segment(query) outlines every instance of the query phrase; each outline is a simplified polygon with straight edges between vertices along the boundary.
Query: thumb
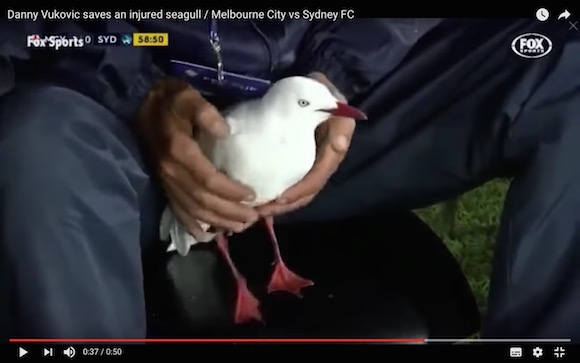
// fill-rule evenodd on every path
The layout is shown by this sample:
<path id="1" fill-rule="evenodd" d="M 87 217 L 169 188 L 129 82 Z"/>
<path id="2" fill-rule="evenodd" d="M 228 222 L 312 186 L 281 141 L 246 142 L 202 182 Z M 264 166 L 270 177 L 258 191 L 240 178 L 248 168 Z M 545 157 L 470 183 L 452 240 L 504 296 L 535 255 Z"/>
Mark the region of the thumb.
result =
<path id="1" fill-rule="evenodd" d="M 348 149 L 349 149 L 352 137 L 355 127 L 355 120 L 348 118 L 336 117 L 328 120 L 329 124 L 328 131 L 328 142 L 334 151 L 339 154 L 345 154 Z"/>

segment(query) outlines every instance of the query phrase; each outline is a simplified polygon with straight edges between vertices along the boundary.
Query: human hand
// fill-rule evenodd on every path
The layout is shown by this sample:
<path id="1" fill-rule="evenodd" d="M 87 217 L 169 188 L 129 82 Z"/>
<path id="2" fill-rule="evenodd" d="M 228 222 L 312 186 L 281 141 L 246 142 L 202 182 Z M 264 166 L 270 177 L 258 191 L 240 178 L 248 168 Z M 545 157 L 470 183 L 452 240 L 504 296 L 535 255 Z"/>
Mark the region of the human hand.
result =
<path id="1" fill-rule="evenodd" d="M 204 238 L 205 233 L 198 221 L 204 222 L 216 229 L 240 232 L 252 225 L 260 217 L 254 209 L 239 203 L 244 200 L 249 201 L 254 199 L 253 191 L 221 174 L 204 155 L 194 136 L 201 132 L 206 132 L 216 137 L 225 137 L 229 132 L 228 125 L 215 107 L 205 100 L 202 95 L 185 81 L 172 79 L 168 79 L 159 82 L 150 90 L 137 115 L 134 125 L 138 135 L 148 153 L 153 167 L 157 172 L 174 214 L 196 239 Z"/>
<path id="2" fill-rule="evenodd" d="M 351 139 L 355 129 L 355 119 L 349 118 L 332 116 L 316 129 L 317 156 L 312 168 L 300 181 L 288 189 L 275 201 L 257 208 L 258 212 L 264 216 L 284 214 L 304 206 L 311 202 L 338 168 L 349 148 Z M 339 101 L 346 103 L 346 99 L 322 73 L 312 73 L 311 77 L 326 85 Z"/>

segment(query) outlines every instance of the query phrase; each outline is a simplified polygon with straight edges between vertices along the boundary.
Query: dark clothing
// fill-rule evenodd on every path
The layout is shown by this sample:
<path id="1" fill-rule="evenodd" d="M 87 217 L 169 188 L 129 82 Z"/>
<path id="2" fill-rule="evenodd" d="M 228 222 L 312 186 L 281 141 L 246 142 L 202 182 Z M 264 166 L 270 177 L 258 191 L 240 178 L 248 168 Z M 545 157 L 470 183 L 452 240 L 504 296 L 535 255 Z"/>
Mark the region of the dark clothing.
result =
<path id="1" fill-rule="evenodd" d="M 580 340 L 580 215 L 580 169 L 575 167 L 580 143 L 580 38 L 560 23 L 525 20 L 446 20 L 441 23 L 415 20 L 363 19 L 355 21 L 309 26 L 303 23 L 257 24 L 228 23 L 220 28 L 225 54 L 225 65 L 229 70 L 256 76 L 298 74 L 318 70 L 326 73 L 352 101 L 369 115 L 369 121 L 359 123 L 347 158 L 321 194 L 308 207 L 280 219 L 280 224 L 347 217 L 377 210 L 400 207 L 415 208 L 454 196 L 502 174 L 515 177 L 508 195 L 497 244 L 485 336 L 571 337 Z M 0 42 L 2 80 L 14 80 L 14 84 L 38 83 L 13 89 L 3 82 L 4 97 L 0 98 L 0 237 L 14 276 L 12 287 L 20 308 L 14 316 L 23 334 L 30 336 L 136 337 L 145 335 L 140 246 L 157 238 L 157 217 L 147 215 L 155 198 L 153 182 L 142 164 L 125 120 L 129 119 L 153 80 L 162 75 L 163 63 L 153 66 L 152 58 L 164 57 L 162 53 L 152 55 L 147 48 L 117 47 L 50 52 L 50 57 L 36 58 L 29 49 L 23 49 L 25 31 L 9 28 L 8 37 Z M 214 65 L 204 23 L 192 22 L 175 29 L 167 22 L 144 30 L 169 29 L 183 60 Z M 553 41 L 552 53 L 540 59 L 521 59 L 509 48 L 514 37 L 527 32 L 541 32 Z M 132 31 L 127 24 L 111 22 L 106 25 L 110 31 Z M 69 23 L 50 23 L 62 33 Z"/>
<path id="2" fill-rule="evenodd" d="M 0 108 L 0 158 L 1 212 L 0 237 L 6 250 L 12 278 L 12 293 L 17 302 L 16 309 L 11 315 L 18 329 L 11 334 L 38 337 L 143 337 L 145 330 L 145 322 L 140 239 L 154 236 L 157 230 L 155 216 L 147 218 L 148 213 L 155 213 L 155 206 L 145 202 L 152 197 L 149 178 L 144 171 L 130 130 L 107 110 L 93 101 L 71 90 L 54 87 L 29 88 L 23 87 L 12 91 L 3 97 Z"/>

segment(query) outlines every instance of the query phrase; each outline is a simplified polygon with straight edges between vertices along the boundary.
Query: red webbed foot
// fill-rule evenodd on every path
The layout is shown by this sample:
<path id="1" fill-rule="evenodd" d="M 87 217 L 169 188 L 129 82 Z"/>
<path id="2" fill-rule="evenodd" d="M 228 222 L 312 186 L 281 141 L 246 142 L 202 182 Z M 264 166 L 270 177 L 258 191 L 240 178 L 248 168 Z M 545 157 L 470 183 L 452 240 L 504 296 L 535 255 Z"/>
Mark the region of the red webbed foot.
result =
<path id="1" fill-rule="evenodd" d="M 313 285 L 313 281 L 303 278 L 292 271 L 285 265 L 283 261 L 278 261 L 275 265 L 268 287 L 268 294 L 277 291 L 285 291 L 300 297 L 302 296 L 301 289 Z"/>
<path id="2" fill-rule="evenodd" d="M 258 321 L 263 322 L 262 315 L 259 308 L 260 306 L 259 300 L 252 294 L 248 287 L 245 279 L 237 269 L 230 256 L 228 242 L 226 238 L 223 234 L 218 234 L 216 240 L 218 248 L 228 264 L 236 282 L 237 287 L 236 308 L 235 306 L 234 318 L 235 324 L 241 324 L 248 323 L 252 321 Z"/>
<path id="3" fill-rule="evenodd" d="M 255 321 L 264 322 L 260 310 L 260 302 L 250 291 L 244 279 L 237 282 L 237 292 L 236 305 L 234 317 L 235 324 L 243 324 Z"/>
<path id="4" fill-rule="evenodd" d="M 273 246 L 275 259 L 274 264 L 274 268 L 268 287 L 268 294 L 277 291 L 286 291 L 300 297 L 302 296 L 301 289 L 313 285 L 313 281 L 303 278 L 289 269 L 283 261 L 275 232 L 273 226 L 273 218 L 268 216 L 265 220 L 266 225 Z"/>

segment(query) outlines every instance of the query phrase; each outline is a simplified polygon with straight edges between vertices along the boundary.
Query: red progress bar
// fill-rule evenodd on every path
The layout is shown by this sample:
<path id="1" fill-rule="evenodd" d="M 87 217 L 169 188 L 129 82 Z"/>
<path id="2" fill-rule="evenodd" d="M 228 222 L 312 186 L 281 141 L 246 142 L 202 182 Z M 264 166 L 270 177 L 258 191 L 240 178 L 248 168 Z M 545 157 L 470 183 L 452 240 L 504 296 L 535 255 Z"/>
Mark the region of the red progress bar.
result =
<path id="1" fill-rule="evenodd" d="M 254 339 L 9 339 L 9 343 L 425 343 L 425 338 L 386 339 L 321 339 L 299 339 L 289 338 L 275 339 L 258 338 Z"/>

